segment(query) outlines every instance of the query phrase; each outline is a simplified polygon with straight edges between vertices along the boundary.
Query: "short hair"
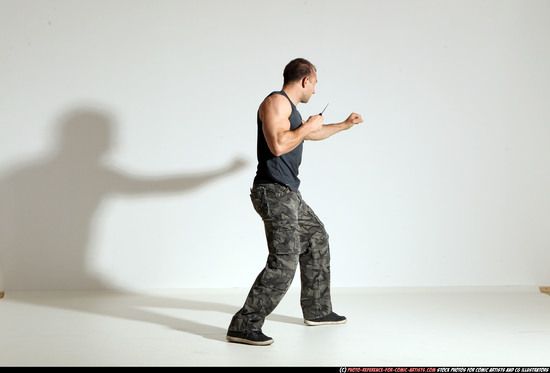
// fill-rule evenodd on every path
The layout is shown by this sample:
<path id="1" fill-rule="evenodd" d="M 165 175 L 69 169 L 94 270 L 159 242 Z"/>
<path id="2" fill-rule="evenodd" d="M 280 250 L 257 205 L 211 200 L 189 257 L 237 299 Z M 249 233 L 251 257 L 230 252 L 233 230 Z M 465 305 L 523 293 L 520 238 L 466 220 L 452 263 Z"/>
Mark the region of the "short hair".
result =
<path id="1" fill-rule="evenodd" d="M 285 68 L 283 73 L 284 83 L 285 84 L 301 81 L 302 79 L 311 75 L 316 69 L 314 65 L 305 59 L 301 58 L 296 58 L 288 63 Z"/>

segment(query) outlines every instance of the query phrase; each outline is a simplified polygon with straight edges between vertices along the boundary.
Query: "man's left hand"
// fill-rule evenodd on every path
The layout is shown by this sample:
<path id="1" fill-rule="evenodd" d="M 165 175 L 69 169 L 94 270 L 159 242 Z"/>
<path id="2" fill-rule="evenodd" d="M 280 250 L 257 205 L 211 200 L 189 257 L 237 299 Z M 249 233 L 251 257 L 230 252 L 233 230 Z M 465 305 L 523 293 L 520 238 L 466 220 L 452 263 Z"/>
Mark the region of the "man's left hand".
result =
<path id="1" fill-rule="evenodd" d="M 349 117 L 344 121 L 344 124 L 348 127 L 345 129 L 348 129 L 354 126 L 355 125 L 363 122 L 363 120 L 359 114 L 355 113 L 351 113 Z"/>

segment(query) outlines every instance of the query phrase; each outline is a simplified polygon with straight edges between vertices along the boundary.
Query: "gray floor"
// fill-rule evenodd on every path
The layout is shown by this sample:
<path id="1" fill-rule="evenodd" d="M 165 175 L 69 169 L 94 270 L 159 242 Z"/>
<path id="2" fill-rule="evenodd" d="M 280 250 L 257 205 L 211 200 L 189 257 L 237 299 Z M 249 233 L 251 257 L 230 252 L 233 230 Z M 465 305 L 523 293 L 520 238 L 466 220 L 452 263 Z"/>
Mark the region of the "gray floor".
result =
<path id="1" fill-rule="evenodd" d="M 248 289 L 167 290 L 136 293 L 117 291 L 8 292 L 0 302 L 0 366 L 340 366 L 550 366 L 550 296 L 540 293 L 536 287 L 518 288 L 449 288 L 333 289 L 333 301 L 336 312 L 346 315 L 349 321 L 346 325 L 309 327 L 303 324 L 299 307 L 299 290 L 292 288 L 264 325 L 264 332 L 275 339 L 275 343 L 267 347 L 248 346 L 225 342 L 226 328 L 232 315 L 244 301 Z"/>

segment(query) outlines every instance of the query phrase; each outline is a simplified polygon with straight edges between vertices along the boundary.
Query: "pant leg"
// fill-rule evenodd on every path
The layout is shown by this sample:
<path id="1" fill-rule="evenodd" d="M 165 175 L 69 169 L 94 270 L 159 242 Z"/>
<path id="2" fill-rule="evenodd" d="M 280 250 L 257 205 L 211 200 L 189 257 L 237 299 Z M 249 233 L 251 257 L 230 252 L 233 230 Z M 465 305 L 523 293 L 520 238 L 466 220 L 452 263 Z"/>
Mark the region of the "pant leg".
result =
<path id="1" fill-rule="evenodd" d="M 332 312 L 332 307 L 330 289 L 330 261 L 329 238 L 323 224 L 310 207 L 302 200 L 299 209 L 299 223 L 301 242 L 301 252 L 299 260 L 300 265 L 301 287 L 301 305 L 304 318 L 309 320 L 325 316 Z"/>
<path id="2" fill-rule="evenodd" d="M 288 290 L 292 282 L 298 265 L 300 249 L 300 238 L 298 220 L 298 211 L 300 200 L 297 193 L 291 191 L 287 188 L 276 184 L 268 184 L 252 188 L 251 197 L 254 207 L 264 222 L 267 243 L 269 252 L 266 265 L 257 277 L 249 292 L 243 307 L 234 316 L 229 326 L 229 330 L 242 332 L 247 331 L 260 331 L 267 315 L 274 310 Z"/>

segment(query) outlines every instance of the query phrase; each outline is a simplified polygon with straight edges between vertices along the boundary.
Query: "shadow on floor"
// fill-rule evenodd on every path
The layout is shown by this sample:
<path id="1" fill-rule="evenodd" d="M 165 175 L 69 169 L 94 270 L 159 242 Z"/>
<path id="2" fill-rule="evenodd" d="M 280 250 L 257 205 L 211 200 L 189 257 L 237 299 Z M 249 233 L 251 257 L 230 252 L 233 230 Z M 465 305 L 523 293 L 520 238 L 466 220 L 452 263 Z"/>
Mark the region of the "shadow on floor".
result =
<path id="1" fill-rule="evenodd" d="M 37 306 L 76 311 L 91 314 L 147 323 L 162 325 L 166 327 L 217 341 L 224 342 L 227 329 L 207 324 L 208 317 L 207 312 L 216 312 L 227 314 L 227 326 L 233 314 L 240 308 L 232 305 L 207 301 L 185 299 L 175 296 L 162 296 L 119 290 L 109 290 L 91 291 L 75 291 L 13 292 L 11 297 L 8 291 L 5 299 Z M 180 310 L 184 311 L 193 310 L 205 312 L 204 322 L 198 322 L 164 314 L 158 310 Z M 272 314 L 267 318 L 271 321 L 303 325 L 303 319 L 282 315 Z"/>

